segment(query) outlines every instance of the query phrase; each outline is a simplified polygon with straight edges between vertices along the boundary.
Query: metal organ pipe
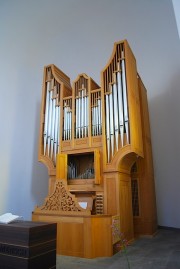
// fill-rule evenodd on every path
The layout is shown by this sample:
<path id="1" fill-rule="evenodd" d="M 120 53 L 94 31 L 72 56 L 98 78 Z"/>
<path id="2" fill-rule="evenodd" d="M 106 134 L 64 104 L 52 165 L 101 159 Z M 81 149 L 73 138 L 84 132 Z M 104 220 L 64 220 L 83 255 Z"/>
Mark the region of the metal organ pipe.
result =
<path id="1" fill-rule="evenodd" d="M 58 142 L 58 110 L 59 108 L 57 104 L 55 107 L 55 121 L 54 136 L 54 145 L 53 149 L 54 153 L 54 160 L 56 161 L 57 146 Z"/>
<path id="2" fill-rule="evenodd" d="M 113 105 L 114 111 L 114 125 L 115 133 L 116 147 L 117 152 L 118 150 L 118 145 L 119 135 L 118 120 L 118 108 L 117 97 L 117 93 L 116 78 L 115 80 L 112 87 L 113 95 L 114 107 Z"/>
<path id="3" fill-rule="evenodd" d="M 49 108 L 50 94 L 50 83 L 49 80 L 46 84 L 46 98 L 45 111 L 45 115 L 44 130 L 44 156 L 46 153 L 47 137 L 48 123 Z"/>
<path id="4" fill-rule="evenodd" d="M 123 100 L 124 110 L 124 114 L 125 130 L 127 138 L 127 143 L 129 143 L 129 119 L 128 112 L 127 95 L 126 79 L 125 66 L 125 62 L 124 57 L 121 62 L 122 73 L 122 77 L 123 93 Z M 122 54 L 123 58 L 124 56 L 124 51 Z"/>
<path id="5" fill-rule="evenodd" d="M 69 128 L 70 124 L 69 111 L 69 107 L 67 107 L 66 110 L 67 126 L 66 133 L 66 139 L 69 140 Z"/>
<path id="6" fill-rule="evenodd" d="M 47 157 L 51 158 L 55 165 L 56 161 L 56 155 L 59 150 L 59 143 L 60 123 L 60 108 L 59 104 L 60 88 L 60 84 L 59 84 L 53 79 L 50 80 L 50 74 L 48 77 L 49 81 L 47 81 L 46 86 L 45 96 L 46 100 L 45 105 L 45 110 L 44 131 L 44 150 L 43 154 L 49 156 Z"/>
<path id="7" fill-rule="evenodd" d="M 129 126 L 128 103 L 127 96 L 126 73 L 124 53 L 123 48 L 118 48 L 118 51 L 111 63 L 106 70 L 103 77 L 104 78 L 105 96 L 106 105 L 105 109 L 106 115 L 106 133 L 107 155 L 107 161 L 110 162 L 116 150 L 117 152 L 120 147 L 119 140 L 121 140 L 121 147 L 123 147 L 125 143 L 129 144 Z M 126 136 L 126 143 L 124 140 L 124 133 Z"/>
<path id="8" fill-rule="evenodd" d="M 81 136 L 81 99 L 79 96 L 78 109 L 78 132 L 79 134 L 78 138 L 82 137 Z"/>
<path id="9" fill-rule="evenodd" d="M 92 136 L 96 136 L 101 135 L 102 131 L 102 109 L 100 96 L 100 92 L 93 92 L 91 96 L 92 96 L 91 107 L 92 123 Z"/>
<path id="10" fill-rule="evenodd" d="M 51 130 L 52 124 L 51 126 L 52 118 L 52 88 L 50 91 L 50 101 L 49 110 L 48 125 L 48 156 L 50 156 L 50 149 L 51 135 Z"/>
<path id="11" fill-rule="evenodd" d="M 69 132 L 69 137 L 70 141 L 72 137 L 71 134 L 72 118 L 72 110 L 71 112 L 69 107 L 69 117 L 70 121 Z"/>
<path id="12" fill-rule="evenodd" d="M 123 147 L 123 143 L 124 129 L 124 120 L 123 103 L 122 88 L 121 79 L 121 75 L 119 70 L 117 73 L 117 79 L 118 95 L 118 106 L 119 122 L 119 127 L 121 138 L 121 144 Z"/>
<path id="13" fill-rule="evenodd" d="M 51 155 L 50 153 L 51 158 L 53 157 L 53 153 L 54 139 L 54 135 L 55 121 L 55 98 L 56 97 L 52 96 L 52 115 L 51 130 Z"/>
<path id="14" fill-rule="evenodd" d="M 85 137 L 87 137 L 87 127 L 88 123 L 87 125 L 88 119 L 88 112 L 87 99 L 87 95 L 86 90 L 85 88 L 84 93 L 85 94 L 84 101 L 85 112 L 84 119 L 84 127 L 85 131 L 84 129 L 85 133 Z"/>
<path id="15" fill-rule="evenodd" d="M 99 128 L 98 132 L 100 136 L 102 133 L 102 117 L 101 108 L 102 110 L 101 105 L 101 100 L 102 99 L 98 98 L 98 116 Z"/>
<path id="16" fill-rule="evenodd" d="M 75 120 L 76 118 L 75 127 L 76 133 L 75 137 L 78 138 L 83 138 L 88 136 L 88 130 L 89 120 L 88 115 L 89 109 L 88 111 L 89 105 L 88 97 L 87 92 L 87 90 L 84 85 L 83 82 L 80 89 L 78 89 L 78 93 L 75 100 Z"/>
<path id="17" fill-rule="evenodd" d="M 56 164 L 56 154 L 59 153 L 60 139 L 60 90 L 61 92 L 60 84 L 57 84 L 56 87 L 57 87 L 56 90 L 56 96 L 55 113 L 55 120 L 56 118 L 55 125 L 55 133 L 54 150 L 54 161 Z"/>
<path id="18" fill-rule="evenodd" d="M 76 100 L 76 138 L 80 137 L 79 136 L 79 124 L 78 126 L 79 120 L 78 115 L 79 115 L 78 111 L 79 107 L 79 100 L 77 96 L 75 100 Z"/>
<path id="19" fill-rule="evenodd" d="M 63 140 L 70 140 L 71 138 L 71 134 L 72 128 L 71 130 L 72 122 L 72 116 L 71 103 L 71 99 L 66 99 L 68 100 L 64 101 L 64 123 L 63 121 L 64 127 L 64 133 Z"/>
<path id="20" fill-rule="evenodd" d="M 94 94 L 92 94 L 92 100 L 91 113 L 92 117 L 91 115 L 92 121 L 92 136 L 96 135 L 95 134 L 95 121 L 94 106 Z"/>
<path id="21" fill-rule="evenodd" d="M 57 111 L 57 119 L 58 123 L 57 132 L 57 153 L 61 152 L 60 151 L 59 147 L 60 149 L 60 118 L 61 112 L 60 114 L 61 110 L 59 105 L 57 108 L 58 108 Z"/>
<path id="22" fill-rule="evenodd" d="M 96 104 L 95 108 L 96 116 L 96 135 L 99 135 L 99 114 L 98 99 L 98 93 L 96 93 Z"/>
<path id="23" fill-rule="evenodd" d="M 109 95 L 110 112 L 110 133 L 111 149 L 111 153 L 113 157 L 114 154 L 114 122 L 113 107 L 113 102 L 112 91 Z"/>
<path id="24" fill-rule="evenodd" d="M 63 123 L 64 127 L 64 140 L 66 140 L 66 128 L 67 124 L 66 121 L 67 123 L 66 116 L 66 101 L 64 104 L 64 125 Z"/>
<path id="25" fill-rule="evenodd" d="M 106 131 L 107 147 L 107 160 L 109 163 L 110 159 L 110 132 L 109 117 L 110 117 L 109 110 L 109 95 L 107 92 L 105 96 L 106 96 Z"/>
<path id="26" fill-rule="evenodd" d="M 81 115 L 81 129 L 82 139 L 84 136 L 84 111 L 85 113 L 84 108 L 84 89 L 82 89 L 81 92 L 81 110 L 82 108 Z"/>
<path id="27" fill-rule="evenodd" d="M 91 128 L 91 136 L 98 136 L 102 134 L 102 110 L 105 112 L 105 126 L 107 150 L 107 162 L 110 162 L 115 153 L 122 147 L 130 142 L 128 103 L 126 75 L 126 65 L 123 45 L 118 45 L 114 57 L 111 62 L 103 73 L 104 87 L 105 108 L 102 109 L 102 101 L 101 90 L 96 88 L 94 82 L 88 81 L 86 75 L 82 74 L 75 83 L 75 99 L 73 103 L 72 98 L 72 96 L 69 96 L 67 90 L 63 102 L 63 106 L 61 111 L 60 108 L 60 85 L 53 77 L 52 70 L 48 67 L 47 71 L 45 108 L 43 137 L 44 145 L 43 153 L 54 161 L 55 164 L 56 160 L 56 155 L 60 150 L 60 121 L 62 117 L 63 130 L 61 132 L 63 141 L 72 139 L 72 124 L 75 129 L 75 139 L 88 137 L 89 125 Z M 75 168 L 71 166 L 71 176 L 75 176 Z M 60 119 L 59 117 L 62 110 L 63 114 Z M 92 86 L 92 90 L 88 88 Z M 75 107 L 71 107 L 74 103 Z M 73 111 L 75 115 L 71 115 Z"/>

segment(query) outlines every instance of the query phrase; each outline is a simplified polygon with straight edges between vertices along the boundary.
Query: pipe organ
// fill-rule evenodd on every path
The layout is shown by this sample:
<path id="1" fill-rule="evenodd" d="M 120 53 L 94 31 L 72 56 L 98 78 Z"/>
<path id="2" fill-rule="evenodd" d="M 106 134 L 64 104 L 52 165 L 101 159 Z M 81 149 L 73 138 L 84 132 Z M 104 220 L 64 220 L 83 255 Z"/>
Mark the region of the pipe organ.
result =
<path id="1" fill-rule="evenodd" d="M 123 233 L 129 242 L 137 236 L 144 234 L 151 235 L 155 233 L 157 224 L 152 155 L 150 129 L 147 98 L 146 89 L 137 71 L 136 60 L 127 41 L 123 40 L 114 44 L 113 52 L 106 66 L 101 72 L 101 86 L 84 73 L 79 75 L 72 85 L 68 76 L 54 65 L 45 66 L 42 93 L 39 148 L 39 160 L 47 166 L 49 175 L 49 192 L 43 205 L 35 208 L 31 218 L 36 221 L 44 221 L 57 222 L 57 250 L 58 254 L 90 258 L 113 255 L 120 240 L 118 234 L 114 235 L 117 228 Z"/>

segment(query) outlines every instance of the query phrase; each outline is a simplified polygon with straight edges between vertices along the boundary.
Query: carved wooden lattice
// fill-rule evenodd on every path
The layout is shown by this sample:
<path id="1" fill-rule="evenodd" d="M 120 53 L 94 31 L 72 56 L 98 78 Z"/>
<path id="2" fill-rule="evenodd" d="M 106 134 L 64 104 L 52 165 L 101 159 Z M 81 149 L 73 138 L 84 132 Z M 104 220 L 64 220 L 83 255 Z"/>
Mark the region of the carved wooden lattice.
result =
<path id="1" fill-rule="evenodd" d="M 64 180 L 57 180 L 55 185 L 55 189 L 53 193 L 45 199 L 45 203 L 40 207 L 38 207 L 37 206 L 36 211 L 53 211 L 58 212 L 56 211 L 75 212 L 85 212 L 89 213 L 89 210 L 83 209 L 78 203 L 74 195 L 73 195 L 67 190 L 67 186 Z"/>

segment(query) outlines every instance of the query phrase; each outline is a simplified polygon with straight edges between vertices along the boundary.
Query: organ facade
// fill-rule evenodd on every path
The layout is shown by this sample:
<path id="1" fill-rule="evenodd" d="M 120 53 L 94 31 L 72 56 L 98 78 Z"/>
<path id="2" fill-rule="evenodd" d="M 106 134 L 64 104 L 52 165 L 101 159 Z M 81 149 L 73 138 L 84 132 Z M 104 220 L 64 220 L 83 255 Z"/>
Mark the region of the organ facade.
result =
<path id="1" fill-rule="evenodd" d="M 32 219 L 36 221 L 42 221 L 57 222 L 57 254 L 89 258 L 114 255 L 120 240 L 118 231 L 124 234 L 127 240 L 131 241 L 139 235 L 153 235 L 156 231 L 157 226 L 154 179 L 151 140 L 147 96 L 145 87 L 137 71 L 136 60 L 127 41 L 123 40 L 114 44 L 113 52 L 106 66 L 101 72 L 101 83 L 100 87 L 91 77 L 83 73 L 79 75 L 72 85 L 68 76 L 54 65 L 49 65 L 44 68 L 44 76 L 43 81 L 39 144 L 39 160 L 47 166 L 49 175 L 49 192 L 42 206 L 38 206 L 33 210 Z"/>

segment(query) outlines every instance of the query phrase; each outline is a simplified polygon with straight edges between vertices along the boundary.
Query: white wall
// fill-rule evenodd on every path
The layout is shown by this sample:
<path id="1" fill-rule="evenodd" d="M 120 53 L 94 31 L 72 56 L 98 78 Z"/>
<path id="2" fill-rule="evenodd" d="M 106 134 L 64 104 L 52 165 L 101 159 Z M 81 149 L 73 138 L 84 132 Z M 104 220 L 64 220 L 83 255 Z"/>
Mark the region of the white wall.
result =
<path id="1" fill-rule="evenodd" d="M 43 164 L 37 162 L 37 152 L 43 66 L 52 63 L 56 65 L 66 73 L 73 81 L 79 73 L 85 72 L 99 83 L 100 79 L 100 72 L 104 67 L 110 57 L 114 42 L 123 39 L 127 39 L 136 57 L 139 72 L 148 91 L 152 135 L 157 203 L 159 225 L 175 227 L 180 227 L 180 217 L 179 210 L 180 198 L 179 194 L 180 184 L 179 158 L 180 154 L 180 123 L 179 119 L 180 111 L 179 101 L 180 97 L 179 87 L 180 83 L 180 47 L 173 7 L 171 0 L 85 0 L 33 0 L 29 1 L 19 0 L 14 1 L 8 0 L 0 0 L 0 108 L 0 121 L 1 125 L 0 142 L 0 214 L 9 211 L 22 215 L 27 219 L 31 219 L 31 212 L 36 204 L 41 205 L 47 193 L 48 183 L 47 171 Z"/>
<path id="2" fill-rule="evenodd" d="M 173 5 L 175 14 L 176 21 L 179 35 L 179 39 L 180 37 L 180 1 L 178 0 L 172 0 Z"/>

